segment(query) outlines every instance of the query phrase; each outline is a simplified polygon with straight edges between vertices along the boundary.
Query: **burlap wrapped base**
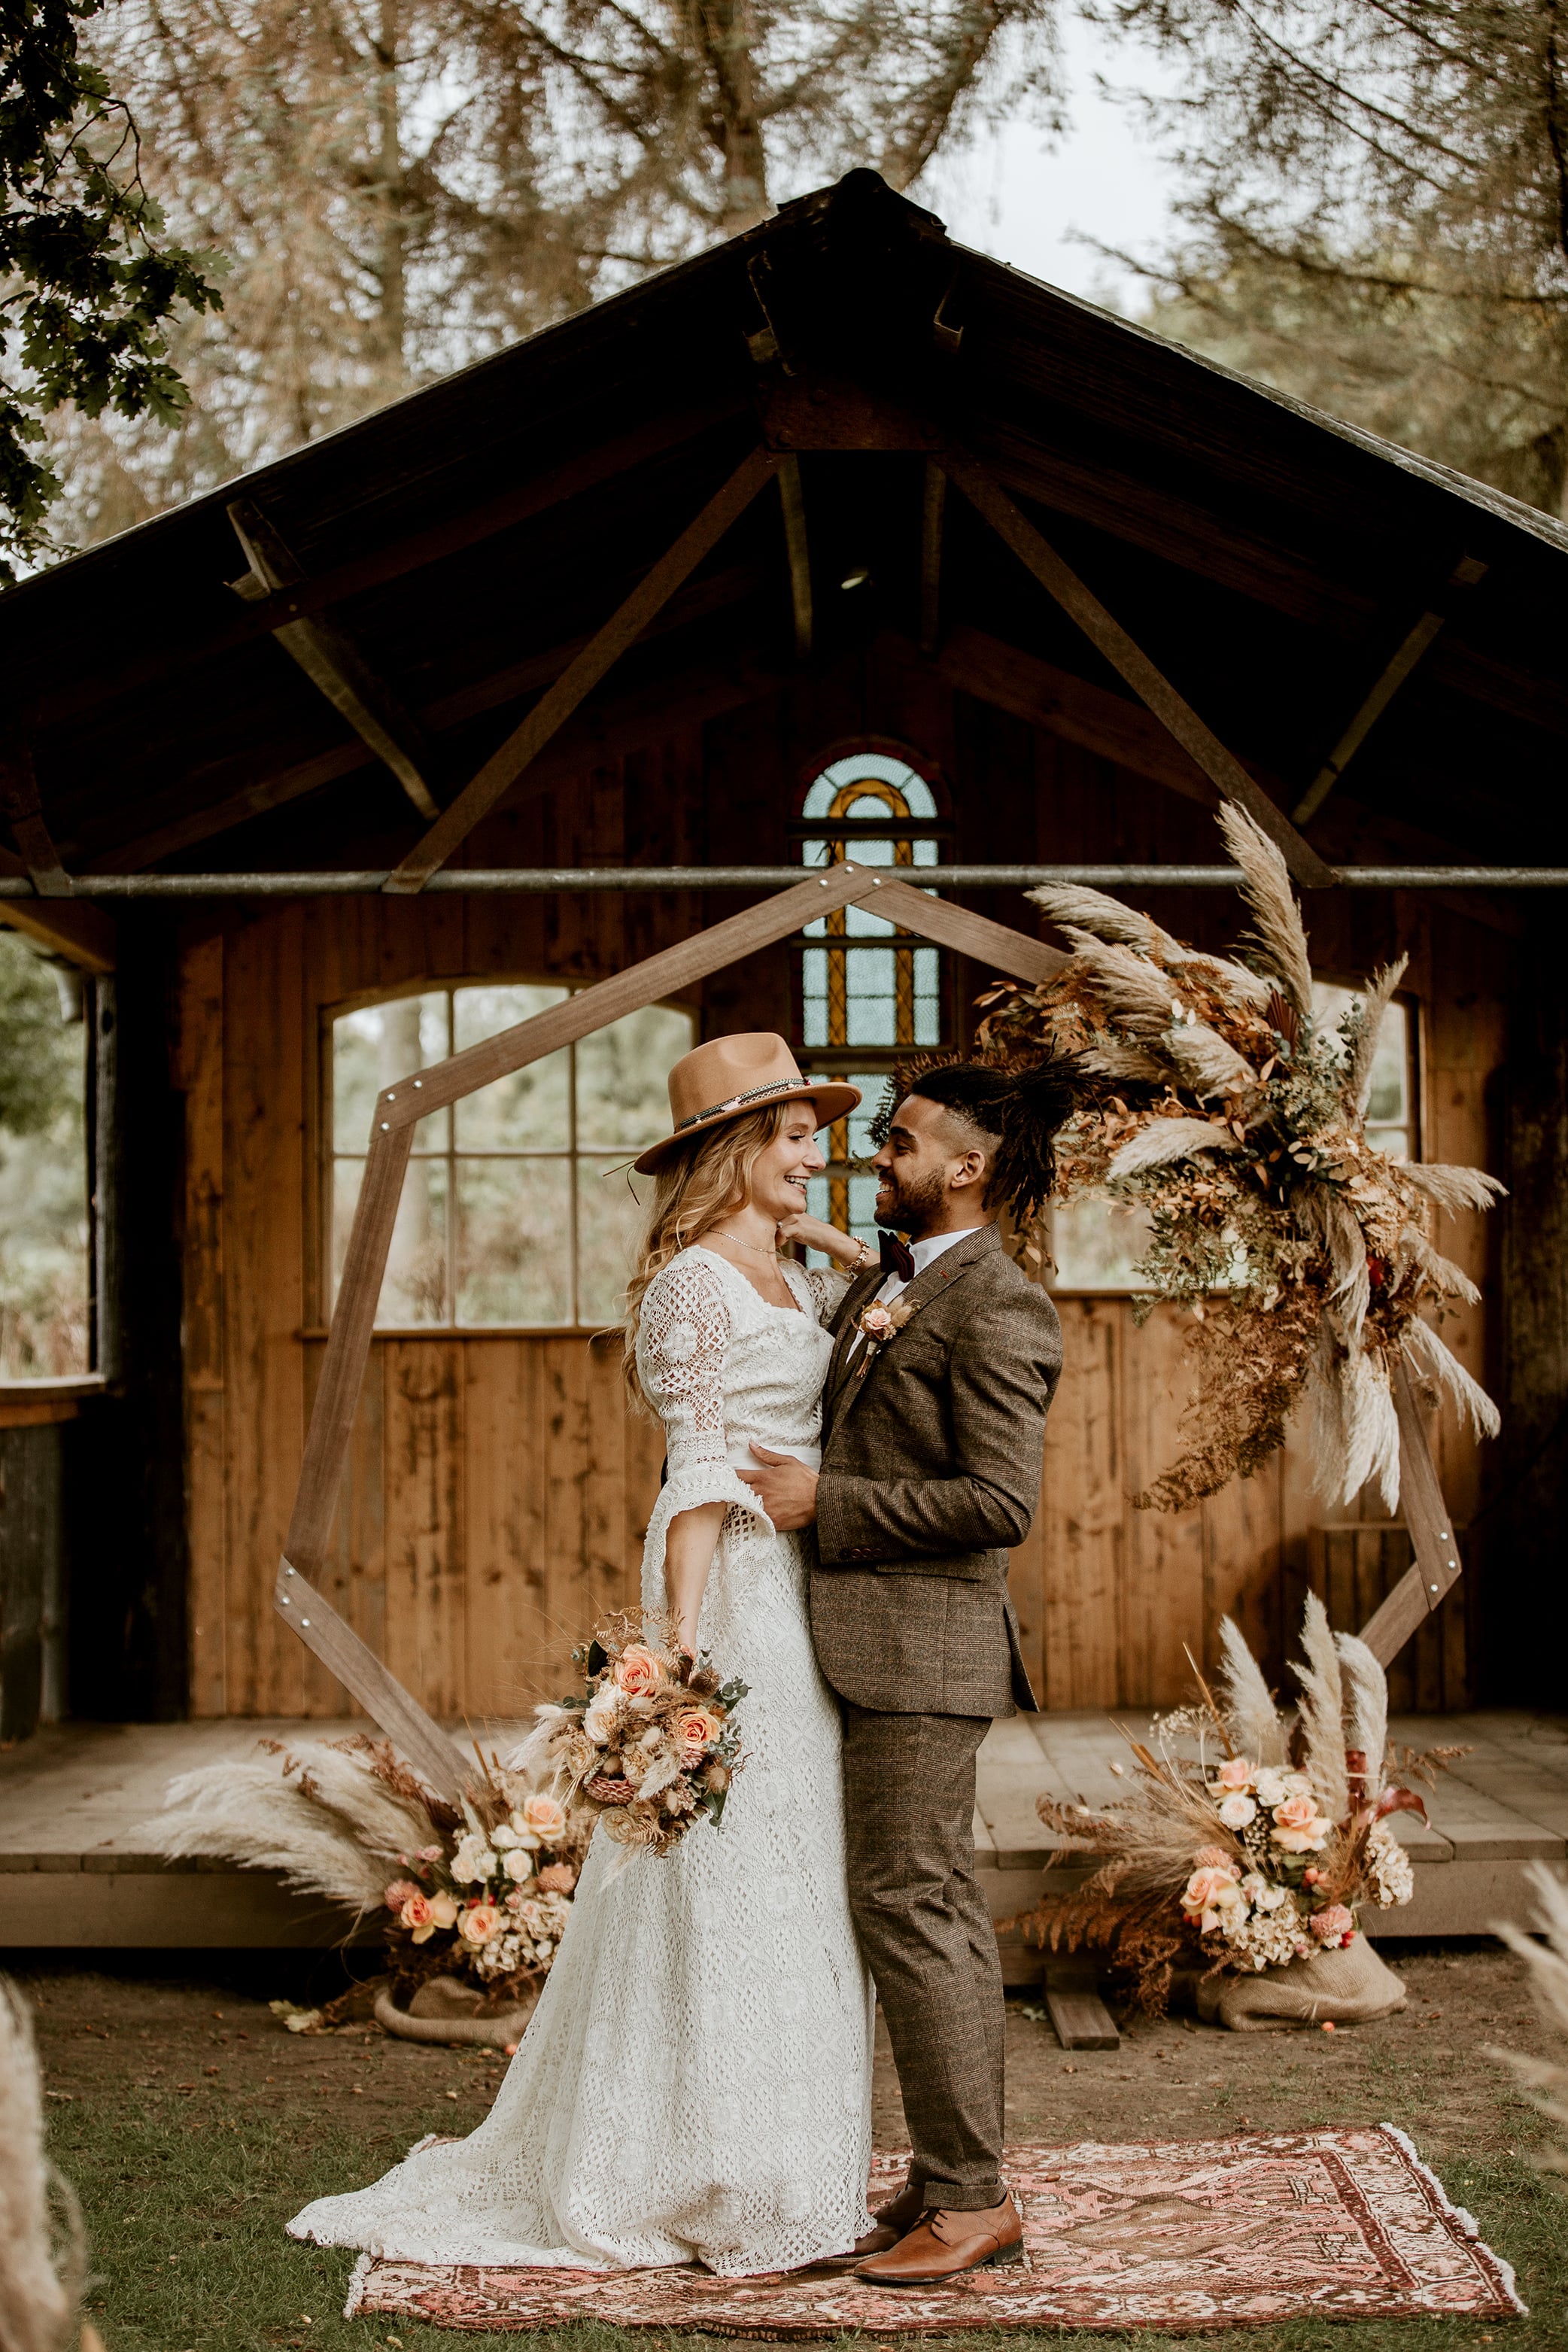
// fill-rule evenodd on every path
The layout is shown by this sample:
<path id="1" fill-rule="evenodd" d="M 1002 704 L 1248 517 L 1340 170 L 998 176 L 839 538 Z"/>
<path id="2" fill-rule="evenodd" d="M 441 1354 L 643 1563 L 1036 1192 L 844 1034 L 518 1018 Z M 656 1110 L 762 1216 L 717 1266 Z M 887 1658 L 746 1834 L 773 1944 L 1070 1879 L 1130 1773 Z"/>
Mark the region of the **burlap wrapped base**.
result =
<path id="1" fill-rule="evenodd" d="M 1282 2030 L 1289 2027 L 1370 2021 L 1391 2014 L 1405 2006 L 1405 1990 L 1363 1935 L 1358 1933 L 1350 1944 L 1253 1975 L 1225 1974 L 1205 1979 L 1197 1987 L 1198 2013 L 1204 2021 L 1237 2031 Z"/>
<path id="2" fill-rule="evenodd" d="M 389 1987 L 384 1986 L 375 1996 L 374 2015 L 385 2030 L 399 2038 L 449 2044 L 477 2044 L 507 2050 L 521 2041 L 538 1996 L 531 1996 L 522 2004 L 503 2011 L 483 2011 L 481 1989 L 452 1977 L 438 1974 L 419 1986 L 406 2010 L 395 2005 Z"/>

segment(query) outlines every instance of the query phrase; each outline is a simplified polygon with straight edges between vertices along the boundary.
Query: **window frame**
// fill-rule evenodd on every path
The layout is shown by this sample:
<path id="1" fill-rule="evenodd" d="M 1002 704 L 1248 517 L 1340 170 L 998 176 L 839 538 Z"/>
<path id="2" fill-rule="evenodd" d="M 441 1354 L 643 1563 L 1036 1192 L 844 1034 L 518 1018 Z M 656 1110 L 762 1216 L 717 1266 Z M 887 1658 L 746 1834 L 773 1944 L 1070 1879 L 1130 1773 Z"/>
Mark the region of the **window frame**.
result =
<path id="1" fill-rule="evenodd" d="M 316 1066 L 311 1090 L 317 1132 L 309 1167 L 313 1193 L 309 1225 L 315 1262 L 309 1271 L 314 1318 L 300 1336 L 316 1339 L 328 1336 L 336 1305 L 332 1279 L 336 1166 L 340 1160 L 363 1159 L 369 1143 L 357 1151 L 338 1150 L 335 1140 L 333 1029 L 338 1022 L 357 1012 L 417 997 L 444 993 L 450 1002 L 463 989 L 523 987 L 560 990 L 563 1000 L 595 984 L 595 979 L 507 969 L 499 972 L 426 973 L 389 986 L 363 990 L 319 1006 L 314 1042 Z M 542 1145 L 531 1151 L 459 1150 L 454 1118 L 444 1152 L 421 1155 L 424 1160 L 441 1159 L 451 1171 L 461 1159 L 563 1160 L 569 1167 L 573 1299 L 579 1319 L 557 1322 L 484 1323 L 374 1323 L 372 1341 L 463 1341 L 534 1338 L 591 1339 L 613 1327 L 581 1319 L 577 1265 L 578 1234 L 577 1167 L 581 1160 L 603 1160 L 623 1148 L 629 1158 L 647 1146 L 583 1147 L 577 1140 L 575 1068 L 576 1042 L 563 1050 L 571 1054 L 567 1091 L 570 1140 L 563 1147 Z M 650 1001 L 650 1006 L 681 1014 L 690 1023 L 692 1045 L 701 1038 L 700 1005 L 677 995 Z M 455 1215 L 455 1186 L 448 1201 L 448 1217 Z"/>

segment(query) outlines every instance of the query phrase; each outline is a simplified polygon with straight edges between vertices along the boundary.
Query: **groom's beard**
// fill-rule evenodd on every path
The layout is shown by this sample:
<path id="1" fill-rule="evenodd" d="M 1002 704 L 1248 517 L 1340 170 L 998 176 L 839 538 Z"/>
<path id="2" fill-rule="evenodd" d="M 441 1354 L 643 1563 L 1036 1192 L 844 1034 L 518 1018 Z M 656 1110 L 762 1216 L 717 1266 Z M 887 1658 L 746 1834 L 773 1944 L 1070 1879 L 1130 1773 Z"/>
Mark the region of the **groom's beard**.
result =
<path id="1" fill-rule="evenodd" d="M 907 1234 L 912 1242 L 922 1238 L 942 1211 L 945 1196 L 945 1180 L 940 1172 L 930 1171 L 923 1177 L 900 1178 L 896 1169 L 889 1171 L 885 1181 L 894 1197 L 888 1209 L 876 1209 L 874 1220 L 879 1226 Z"/>

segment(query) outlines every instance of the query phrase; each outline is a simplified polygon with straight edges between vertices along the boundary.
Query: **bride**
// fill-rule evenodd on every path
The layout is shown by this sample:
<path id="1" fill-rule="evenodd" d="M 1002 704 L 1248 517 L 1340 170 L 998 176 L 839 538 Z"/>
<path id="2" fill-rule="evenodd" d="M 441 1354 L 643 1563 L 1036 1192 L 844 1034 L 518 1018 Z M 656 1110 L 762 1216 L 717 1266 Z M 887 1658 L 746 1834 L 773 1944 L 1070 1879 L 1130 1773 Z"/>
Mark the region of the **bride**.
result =
<path id="1" fill-rule="evenodd" d="M 752 1446 L 817 1464 L 821 1398 L 843 1276 L 805 1270 L 777 1254 L 779 1238 L 804 1242 L 850 1267 L 867 1262 L 866 1247 L 805 1214 L 806 1181 L 825 1166 L 813 1137 L 860 1100 L 852 1086 L 804 1081 L 781 1037 L 758 1034 L 714 1039 L 682 1058 L 668 1076 L 673 1131 L 635 1163 L 658 1180 L 626 1307 L 626 1378 L 633 1400 L 664 1423 L 668 1474 L 648 1526 L 642 1568 L 642 1603 L 751 1689 L 740 1715 L 748 1759 L 717 1832 L 700 1823 L 665 1857 L 625 1852 L 596 1832 L 557 1958 L 488 2120 L 467 2140 L 418 2150 L 370 2188 L 311 2203 L 288 2225 L 293 2236 L 420 2262 L 616 2268 L 701 2263 L 722 2276 L 753 2275 L 875 2251 L 892 2240 L 868 2214 L 873 2000 L 847 1901 L 837 1707 L 815 1662 L 806 1610 L 807 1536 L 776 1531 L 736 1469 L 756 1467 Z"/>

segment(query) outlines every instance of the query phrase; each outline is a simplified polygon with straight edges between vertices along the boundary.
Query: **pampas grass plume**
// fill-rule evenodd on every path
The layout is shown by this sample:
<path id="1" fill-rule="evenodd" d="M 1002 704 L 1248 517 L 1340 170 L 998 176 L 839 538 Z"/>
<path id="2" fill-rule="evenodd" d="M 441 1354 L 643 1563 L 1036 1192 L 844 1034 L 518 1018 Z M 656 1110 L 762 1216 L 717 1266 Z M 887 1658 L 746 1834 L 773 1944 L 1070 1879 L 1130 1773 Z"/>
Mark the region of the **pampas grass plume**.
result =
<path id="1" fill-rule="evenodd" d="M 1322 1601 L 1316 1593 L 1307 1595 L 1301 1637 L 1306 1658 L 1292 1667 L 1302 1691 L 1300 1711 L 1305 1740 L 1305 1767 L 1328 1818 L 1338 1822 L 1350 1811 L 1343 1720 L 1343 1690 L 1340 1657 Z"/>
<path id="2" fill-rule="evenodd" d="M 79 2300 L 85 2278 L 85 2233 L 74 2192 L 47 2158 L 40 2075 L 30 2016 L 16 1987 L 0 1979 L 0 2346 L 4 2352 L 65 2352 L 78 2334 Z"/>

